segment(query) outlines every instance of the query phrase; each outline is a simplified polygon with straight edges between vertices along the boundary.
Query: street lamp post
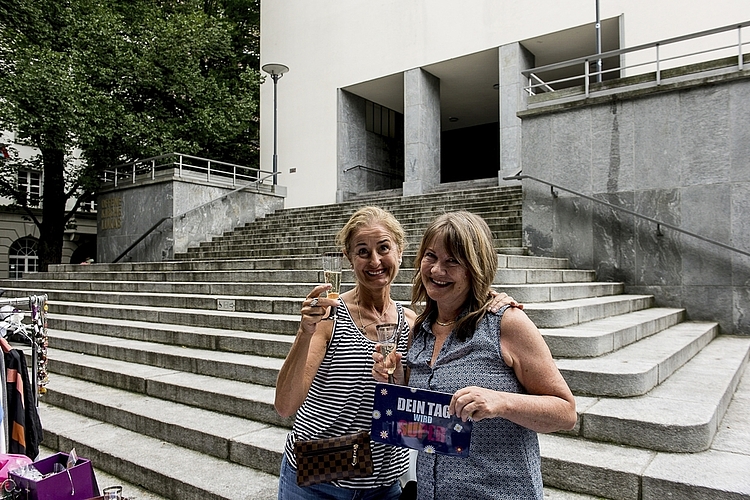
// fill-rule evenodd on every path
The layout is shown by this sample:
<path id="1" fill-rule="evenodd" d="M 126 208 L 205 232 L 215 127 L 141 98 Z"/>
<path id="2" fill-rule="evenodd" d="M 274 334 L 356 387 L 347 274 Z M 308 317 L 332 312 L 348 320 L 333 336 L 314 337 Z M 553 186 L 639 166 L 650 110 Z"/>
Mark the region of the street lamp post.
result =
<path id="1" fill-rule="evenodd" d="M 270 75 L 274 83 L 274 139 L 273 162 L 273 185 L 277 184 L 278 163 L 277 152 L 277 82 L 289 69 L 286 65 L 278 63 L 269 63 L 262 66 L 262 70 Z"/>

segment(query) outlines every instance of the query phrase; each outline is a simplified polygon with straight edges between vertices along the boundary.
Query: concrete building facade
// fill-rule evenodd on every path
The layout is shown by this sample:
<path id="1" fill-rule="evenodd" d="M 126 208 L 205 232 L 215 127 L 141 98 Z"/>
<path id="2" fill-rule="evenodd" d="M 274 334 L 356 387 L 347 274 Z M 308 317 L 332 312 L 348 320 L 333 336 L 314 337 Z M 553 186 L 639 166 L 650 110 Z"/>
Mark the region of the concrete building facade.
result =
<path id="1" fill-rule="evenodd" d="M 750 167 L 747 143 L 748 64 L 708 75 L 685 75 L 666 85 L 659 81 L 662 72 L 694 66 L 700 70 L 709 61 L 737 59 L 737 46 L 747 59 L 750 30 L 746 25 L 736 30 L 652 47 L 642 52 L 622 52 L 603 59 L 603 90 L 610 80 L 652 79 L 650 90 L 615 89 L 596 99 L 586 94 L 556 105 L 528 95 L 525 70 L 594 54 L 620 51 L 750 20 L 743 0 L 726 0 L 715 4 L 639 1 L 536 3 L 533 8 L 510 1 L 452 1 L 315 2 L 288 0 L 262 5 L 262 62 L 281 62 L 291 69 L 278 83 L 278 146 L 279 182 L 287 188 L 286 207 L 306 206 L 343 201 L 363 192 L 391 190 L 413 197 L 465 181 L 516 182 L 502 180 L 520 171 L 617 205 L 734 248 L 749 249 L 747 220 Z M 549 186 L 525 180 L 524 185 L 524 239 L 533 254 L 569 258 L 575 266 L 596 269 L 600 280 L 624 281 L 630 292 L 654 294 L 659 305 L 686 307 L 690 318 L 719 320 L 724 333 L 750 334 L 750 257 L 612 210 L 560 190 L 553 197 Z M 261 165 L 270 165 L 274 145 L 271 83 L 261 85 Z M 731 48 L 725 52 L 702 53 L 706 46 Z M 587 72 L 596 60 L 585 62 Z"/>
<path id="2" fill-rule="evenodd" d="M 13 200 L 0 198 L 0 279 L 21 278 L 24 274 L 37 272 L 37 244 L 39 237 L 39 230 L 32 218 L 21 209 L 13 204 Z M 65 229 L 62 253 L 62 263 L 80 263 L 90 258 L 95 260 L 97 253 L 97 234 L 96 211 L 93 204 L 88 204 L 71 219 Z M 30 197 L 38 196 L 43 192 L 44 178 L 42 171 L 27 170 L 19 172 L 17 179 L 19 184 L 25 186 Z M 0 136 L 0 143 L 4 144 L 9 154 L 17 154 L 21 158 L 30 158 L 39 153 L 36 149 L 16 140 L 14 133 L 5 131 Z M 42 213 L 41 206 L 33 209 L 34 216 L 41 221 Z M 75 200 L 68 200 L 67 210 L 71 210 Z M 0 156 L 0 162 L 5 160 Z"/>
<path id="3" fill-rule="evenodd" d="M 306 206 L 346 199 L 347 194 L 389 188 L 405 189 L 407 195 L 439 185 L 435 172 L 440 171 L 443 182 L 502 176 L 520 168 L 521 122 L 515 113 L 524 108 L 521 69 L 596 53 L 596 2 L 572 0 L 565 2 L 543 1 L 531 7 L 516 2 L 475 0 L 458 3 L 448 0 L 323 1 L 284 0 L 261 5 L 262 63 L 279 62 L 291 68 L 278 82 L 277 136 L 279 183 L 288 187 L 287 207 Z M 605 51 L 652 42 L 747 20 L 747 4 L 742 0 L 726 0 L 716 3 L 665 1 L 599 1 L 601 49 Z M 261 87 L 261 166 L 270 169 L 274 147 L 273 83 L 269 77 Z M 395 113 L 395 127 L 404 126 L 401 142 L 391 145 L 381 123 L 391 110 Z M 364 130 L 368 103 L 372 103 L 378 112 Z M 440 155 L 444 164 L 438 169 L 430 155 Z M 690 51 L 690 41 L 681 50 Z M 631 55 L 634 64 L 640 56 Z"/>

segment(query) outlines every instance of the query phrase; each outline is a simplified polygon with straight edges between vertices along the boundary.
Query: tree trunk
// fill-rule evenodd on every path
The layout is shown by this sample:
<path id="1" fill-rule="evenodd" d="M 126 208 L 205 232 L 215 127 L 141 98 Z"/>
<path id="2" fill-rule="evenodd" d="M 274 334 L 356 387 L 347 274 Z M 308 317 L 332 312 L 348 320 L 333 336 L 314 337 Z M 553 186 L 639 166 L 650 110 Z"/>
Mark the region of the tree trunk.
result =
<path id="1" fill-rule="evenodd" d="M 44 179 L 42 217 L 40 228 L 40 239 L 38 248 L 39 272 L 47 272 L 49 264 L 59 264 L 62 260 L 62 252 L 64 233 L 65 207 L 66 201 L 64 175 L 65 156 L 64 151 L 57 149 L 41 148 L 44 170 Z"/>

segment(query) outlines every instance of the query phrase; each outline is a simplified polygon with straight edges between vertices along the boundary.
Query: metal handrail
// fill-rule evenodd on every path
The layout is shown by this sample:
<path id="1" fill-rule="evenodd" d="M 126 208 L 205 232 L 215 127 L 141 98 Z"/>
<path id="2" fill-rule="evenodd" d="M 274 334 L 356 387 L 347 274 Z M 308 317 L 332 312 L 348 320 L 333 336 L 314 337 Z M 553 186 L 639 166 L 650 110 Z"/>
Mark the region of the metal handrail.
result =
<path id="1" fill-rule="evenodd" d="M 103 179 L 105 183 L 112 182 L 116 188 L 121 178 L 130 178 L 132 183 L 137 182 L 139 175 L 149 174 L 151 180 L 155 179 L 157 170 L 176 168 L 178 172 L 178 177 L 183 177 L 184 170 L 205 171 L 205 178 L 209 182 L 216 177 L 231 177 L 233 187 L 244 179 L 261 178 L 260 183 L 269 177 L 273 178 L 277 174 L 256 168 L 189 155 L 178 153 L 170 153 L 115 166 L 103 172 Z M 190 161 L 204 163 L 205 166 L 194 164 Z M 162 160 L 176 158 L 176 161 L 164 161 Z M 112 180 L 109 179 L 108 174 L 112 174 Z"/>
<path id="2" fill-rule="evenodd" d="M 217 201 L 225 199 L 229 196 L 245 189 L 253 185 L 262 184 L 265 179 L 279 175 L 279 173 L 271 173 L 271 174 L 251 182 L 206 202 L 196 207 L 187 210 L 179 214 L 170 216 L 164 217 L 158 221 L 138 238 L 112 261 L 112 263 L 116 263 L 126 255 L 150 234 L 156 230 L 165 221 L 177 218 L 183 218 L 190 213 L 196 211 Z"/>
<path id="3" fill-rule="evenodd" d="M 352 170 L 359 169 L 379 174 L 392 178 L 402 178 L 404 177 L 395 171 L 388 172 L 390 171 L 381 170 L 370 167 L 363 165 L 356 165 L 351 167 L 350 167 L 343 170 L 343 173 L 346 173 Z"/>
<path id="4" fill-rule="evenodd" d="M 743 255 L 750 256 L 750 252 L 745 251 L 725 244 L 683 229 L 619 206 L 610 203 L 561 186 L 529 175 L 521 175 L 520 173 L 513 176 L 503 177 L 504 180 L 517 180 L 530 179 L 550 186 L 552 195 L 556 198 L 555 188 L 562 190 L 588 200 L 604 205 L 608 207 L 648 221 L 657 224 L 657 231 L 659 231 L 661 226 L 665 227 L 684 234 L 738 253 Z"/>
<path id="5" fill-rule="evenodd" d="M 600 76 L 607 72 L 618 71 L 646 65 L 656 65 L 656 80 L 658 85 L 661 81 L 661 63 L 668 61 L 736 47 L 738 48 L 738 60 L 737 65 L 740 72 L 743 68 L 743 46 L 750 45 L 748 42 L 743 43 L 741 29 L 750 26 L 750 21 L 745 21 L 707 30 L 692 34 L 679 36 L 655 42 L 643 44 L 628 48 L 618 49 L 576 58 L 521 71 L 522 75 L 529 79 L 529 84 L 524 88 L 530 95 L 534 95 L 534 89 L 544 87 L 545 91 L 549 91 L 552 84 L 565 82 L 577 79 L 584 79 L 585 95 L 589 96 L 589 76 Z M 667 45 L 735 30 L 739 31 L 737 44 L 722 46 L 700 51 L 667 58 L 660 58 L 659 52 L 661 48 Z M 654 48 L 656 52 L 656 59 L 645 62 L 641 62 L 630 66 L 624 66 L 606 70 L 590 72 L 589 64 L 596 61 Z M 537 75 L 543 72 L 568 68 L 582 64 L 584 68 L 583 74 L 552 81 L 545 82 Z M 532 83 L 533 79 L 541 83 Z"/>

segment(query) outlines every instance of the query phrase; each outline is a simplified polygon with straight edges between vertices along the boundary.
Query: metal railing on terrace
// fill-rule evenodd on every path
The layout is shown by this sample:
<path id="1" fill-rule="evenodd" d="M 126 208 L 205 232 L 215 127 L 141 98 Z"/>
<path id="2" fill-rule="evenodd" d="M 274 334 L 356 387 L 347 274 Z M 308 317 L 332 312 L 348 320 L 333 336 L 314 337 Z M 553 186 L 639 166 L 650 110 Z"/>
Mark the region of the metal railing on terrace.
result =
<path id="1" fill-rule="evenodd" d="M 563 89 L 582 85 L 584 94 L 587 98 L 592 91 L 592 82 L 597 83 L 604 80 L 648 74 L 653 74 L 651 81 L 657 85 L 661 84 L 666 70 L 680 66 L 693 65 L 694 72 L 705 71 L 706 67 L 713 68 L 709 61 L 721 58 L 728 58 L 718 65 L 736 67 L 737 71 L 742 71 L 747 63 L 745 57 L 750 51 L 750 20 L 722 27 L 627 48 L 609 51 L 542 66 L 522 71 L 529 84 L 523 88 L 532 96 L 540 93 L 555 92 Z M 616 62 L 598 71 L 591 68 L 602 68 L 601 61 Z M 737 42 L 730 42 L 729 38 L 734 38 Z M 736 37 L 732 37 L 732 32 L 736 32 Z M 745 34 L 743 42 L 743 29 Z"/>
<path id="2" fill-rule="evenodd" d="M 213 183 L 235 186 L 256 182 L 261 184 L 268 179 L 273 179 L 274 173 L 256 168 L 244 166 L 177 153 L 171 153 L 116 166 L 103 172 L 103 184 L 112 184 L 116 187 L 121 184 L 137 182 L 162 177 L 173 177 L 200 180 Z"/>

